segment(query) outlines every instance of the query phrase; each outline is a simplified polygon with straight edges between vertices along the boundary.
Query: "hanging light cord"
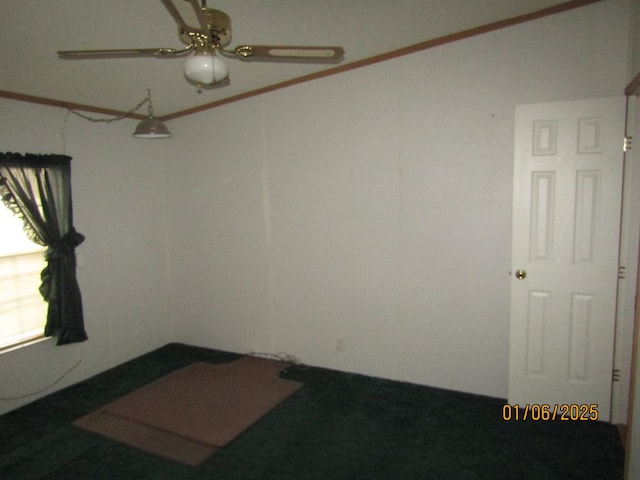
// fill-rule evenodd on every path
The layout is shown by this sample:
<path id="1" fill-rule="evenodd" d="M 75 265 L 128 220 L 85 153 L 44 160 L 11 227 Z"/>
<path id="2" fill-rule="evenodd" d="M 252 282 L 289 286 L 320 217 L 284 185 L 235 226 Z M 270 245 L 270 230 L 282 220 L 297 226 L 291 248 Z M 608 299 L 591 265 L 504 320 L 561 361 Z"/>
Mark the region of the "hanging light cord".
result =
<path id="1" fill-rule="evenodd" d="M 147 91 L 147 98 L 144 100 L 148 100 L 148 113 L 149 117 L 153 117 L 153 108 L 151 98 L 151 93 L 149 89 Z M 140 104 L 139 104 L 138 108 L 141 107 L 144 102 L 144 101 Z"/>
<path id="2" fill-rule="evenodd" d="M 151 97 L 150 90 L 147 90 L 148 93 L 146 98 L 143 99 L 140 103 L 130 110 L 118 116 L 110 118 L 93 118 L 79 112 L 79 111 L 72 109 L 68 109 L 68 111 L 86 120 L 97 123 L 100 122 L 109 123 L 120 120 L 131 115 L 140 109 L 144 104 L 149 103 L 149 114 L 153 117 L 153 111 L 151 101 Z"/>

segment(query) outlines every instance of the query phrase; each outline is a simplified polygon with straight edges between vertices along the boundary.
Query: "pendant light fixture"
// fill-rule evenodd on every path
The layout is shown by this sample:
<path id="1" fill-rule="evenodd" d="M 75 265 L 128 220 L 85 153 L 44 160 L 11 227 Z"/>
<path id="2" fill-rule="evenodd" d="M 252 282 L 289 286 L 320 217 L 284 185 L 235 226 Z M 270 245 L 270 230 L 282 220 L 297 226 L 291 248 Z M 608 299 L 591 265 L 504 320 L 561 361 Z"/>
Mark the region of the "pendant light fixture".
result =
<path id="1" fill-rule="evenodd" d="M 162 121 L 154 117 L 150 91 L 148 88 L 147 95 L 140 103 L 130 110 L 114 117 L 108 118 L 94 118 L 86 115 L 76 110 L 69 108 L 68 112 L 91 122 L 98 123 L 110 123 L 130 117 L 136 112 L 143 107 L 146 102 L 148 109 L 148 113 L 147 117 L 139 122 L 132 136 L 135 138 L 152 139 L 165 138 L 170 138 L 172 135 Z"/>
<path id="2" fill-rule="evenodd" d="M 133 138 L 153 139 L 170 138 L 172 135 L 162 121 L 153 116 L 153 109 L 150 90 L 147 90 L 148 94 L 145 100 L 148 106 L 148 117 L 140 121 L 133 134 Z"/>

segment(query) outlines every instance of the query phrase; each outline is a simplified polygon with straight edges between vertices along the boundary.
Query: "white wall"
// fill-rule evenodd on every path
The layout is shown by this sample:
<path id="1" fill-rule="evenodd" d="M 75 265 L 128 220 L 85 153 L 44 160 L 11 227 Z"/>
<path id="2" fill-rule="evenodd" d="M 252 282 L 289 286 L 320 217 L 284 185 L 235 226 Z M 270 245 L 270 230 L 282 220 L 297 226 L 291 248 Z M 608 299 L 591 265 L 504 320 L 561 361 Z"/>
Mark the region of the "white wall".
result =
<path id="1" fill-rule="evenodd" d="M 88 239 L 77 251 L 83 262 L 79 270 L 89 342 L 58 348 L 50 341 L 2 355 L 0 363 L 0 397 L 14 397 L 43 389 L 81 360 L 81 364 L 52 389 L 63 387 L 173 340 L 233 351 L 285 351 L 299 356 L 305 363 L 502 397 L 506 395 L 507 373 L 513 119 L 515 104 L 619 95 L 627 82 L 628 0 L 614 0 L 372 66 L 267 94 L 170 122 L 173 140 L 144 142 L 129 138 L 135 122 L 126 120 L 107 125 L 89 123 L 58 109 L 5 100 L 0 101 L 0 151 L 66 153 L 72 156 L 75 225 Z M 38 396 L 0 403 L 2 413 Z M 344 341 L 344 352 L 336 352 L 336 339 Z"/>
<path id="2" fill-rule="evenodd" d="M 161 145 L 132 139 L 131 134 L 136 122 L 127 120 L 106 125 L 90 123 L 59 109 L 0 99 L 0 150 L 24 153 L 65 153 L 72 157 L 72 183 L 75 227 L 87 238 L 77 249 L 78 259 L 82 264 L 77 271 L 83 297 L 85 320 L 89 341 L 78 344 L 57 347 L 52 339 L 0 355 L 0 398 L 24 397 L 12 401 L 0 400 L 0 413 L 4 412 L 132 358 L 173 340 L 174 336 L 169 314 L 166 243 L 165 195 Z M 78 366 L 57 385 L 35 395 L 26 395 L 48 386 L 79 362 Z"/>
<path id="3" fill-rule="evenodd" d="M 171 123 L 177 141 L 169 147 L 175 157 L 166 163 L 166 177 L 171 179 L 168 215 L 171 280 L 177 338 L 187 343 L 238 351 L 284 351 L 299 356 L 305 363 L 502 397 L 507 393 L 511 205 L 514 109 L 516 104 L 621 95 L 628 75 L 629 1 L 614 0 L 235 103 Z M 336 352 L 337 339 L 344 341 L 344 352 Z"/>

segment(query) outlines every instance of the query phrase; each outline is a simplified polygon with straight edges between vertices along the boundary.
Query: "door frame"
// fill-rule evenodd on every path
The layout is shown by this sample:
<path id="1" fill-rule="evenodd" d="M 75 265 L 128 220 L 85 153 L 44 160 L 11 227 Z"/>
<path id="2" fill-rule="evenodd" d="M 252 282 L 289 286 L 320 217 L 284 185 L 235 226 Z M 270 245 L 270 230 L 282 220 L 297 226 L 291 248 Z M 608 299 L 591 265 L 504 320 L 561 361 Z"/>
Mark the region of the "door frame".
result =
<path id="1" fill-rule="evenodd" d="M 631 407 L 631 395 L 634 370 L 634 333 L 637 307 L 636 303 L 637 291 L 640 286 L 638 278 L 640 271 L 640 155 L 629 149 L 624 155 L 623 188 L 621 219 L 618 292 L 618 300 L 616 316 L 616 331 L 614 353 L 614 368 L 612 386 L 612 398 L 611 423 L 619 425 L 629 425 L 629 415 Z M 625 137 L 632 137 L 635 114 L 640 115 L 640 102 L 636 103 L 635 98 L 626 95 L 626 114 Z"/>
<path id="2" fill-rule="evenodd" d="M 629 232 L 628 239 L 631 245 L 635 245 L 635 250 L 638 256 L 637 262 L 635 263 L 636 271 L 635 279 L 636 283 L 635 293 L 633 331 L 631 338 L 631 351 L 627 415 L 626 420 L 626 433 L 623 440 L 625 449 L 625 478 L 631 478 L 631 471 L 635 476 L 640 470 L 640 355 L 639 351 L 640 335 L 640 236 L 638 230 L 634 233 Z M 627 88 L 625 92 L 627 96 L 628 124 L 626 134 L 631 137 L 640 138 L 640 73 L 636 77 L 637 81 L 634 89 Z M 640 164 L 640 153 L 637 146 L 634 155 L 634 149 L 627 159 L 632 163 Z M 638 203 L 640 186 L 636 180 L 631 186 L 634 202 Z"/>

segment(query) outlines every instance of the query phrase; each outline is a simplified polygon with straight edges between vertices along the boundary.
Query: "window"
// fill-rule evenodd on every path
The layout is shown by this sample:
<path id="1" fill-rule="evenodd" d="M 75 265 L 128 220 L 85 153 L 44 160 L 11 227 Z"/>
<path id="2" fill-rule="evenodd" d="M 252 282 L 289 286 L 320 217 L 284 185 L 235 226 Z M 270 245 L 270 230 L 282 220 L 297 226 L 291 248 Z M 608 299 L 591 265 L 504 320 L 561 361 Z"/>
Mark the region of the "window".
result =
<path id="1" fill-rule="evenodd" d="M 57 337 L 56 345 L 65 345 L 88 340 L 84 325 L 81 294 L 76 274 L 75 248 L 83 242 L 86 237 L 75 230 L 72 219 L 71 184 L 71 157 L 63 155 L 23 154 L 8 152 L 0 154 L 0 193 L 6 206 L 10 206 L 11 211 L 18 211 L 28 222 L 29 237 L 36 239 L 39 244 L 46 245 L 47 266 L 42 271 L 39 290 L 48 305 L 43 334 L 47 337 Z M 15 285 L 16 279 L 22 273 L 19 268 L 13 275 L 11 285 Z M 12 306 L 11 315 L 16 317 L 16 309 Z"/>
<path id="2" fill-rule="evenodd" d="M 47 315 L 47 304 L 39 293 L 40 275 L 46 264 L 44 257 L 44 247 L 31 242 L 24 233 L 22 220 L 14 216 L 11 211 L 0 202 L 0 278 L 0 349 L 19 344 L 43 336 L 43 331 Z"/>

